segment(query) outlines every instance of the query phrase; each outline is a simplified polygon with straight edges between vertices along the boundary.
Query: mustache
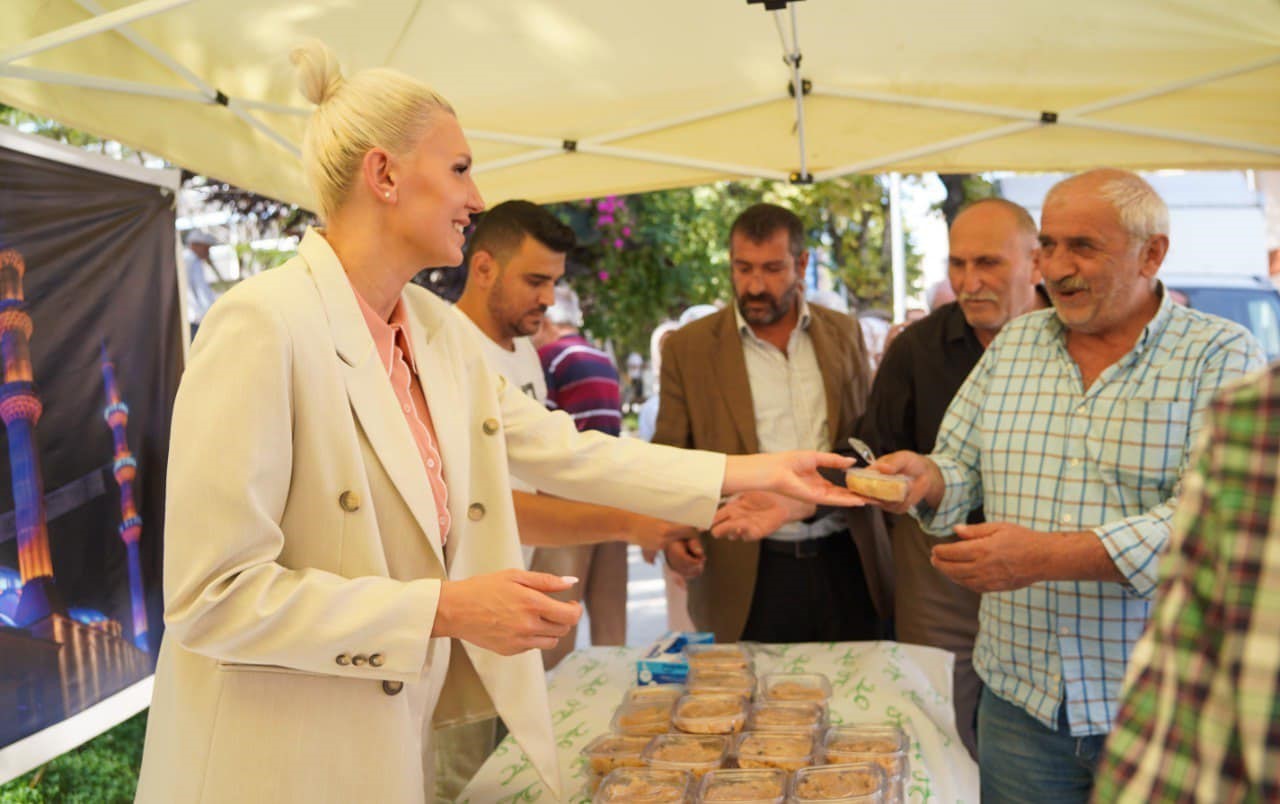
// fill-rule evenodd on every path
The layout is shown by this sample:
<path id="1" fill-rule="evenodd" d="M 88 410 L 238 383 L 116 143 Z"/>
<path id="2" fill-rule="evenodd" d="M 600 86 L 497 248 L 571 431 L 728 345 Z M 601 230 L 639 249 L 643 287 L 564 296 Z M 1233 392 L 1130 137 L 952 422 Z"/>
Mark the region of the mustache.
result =
<path id="1" fill-rule="evenodd" d="M 997 303 L 1000 301 L 998 296 L 991 292 L 978 292 L 976 293 L 962 293 L 957 296 L 957 301 L 962 304 L 967 302 L 978 301 Z"/>
<path id="2" fill-rule="evenodd" d="M 1046 281 L 1046 287 L 1051 292 L 1067 292 L 1086 291 L 1090 289 L 1089 283 L 1081 277 L 1077 276 L 1071 276 L 1058 280 L 1050 281 Z"/>
<path id="3" fill-rule="evenodd" d="M 760 303 L 777 304 L 777 299 L 769 294 L 760 294 L 756 295 L 746 294 L 739 297 L 741 303 Z"/>

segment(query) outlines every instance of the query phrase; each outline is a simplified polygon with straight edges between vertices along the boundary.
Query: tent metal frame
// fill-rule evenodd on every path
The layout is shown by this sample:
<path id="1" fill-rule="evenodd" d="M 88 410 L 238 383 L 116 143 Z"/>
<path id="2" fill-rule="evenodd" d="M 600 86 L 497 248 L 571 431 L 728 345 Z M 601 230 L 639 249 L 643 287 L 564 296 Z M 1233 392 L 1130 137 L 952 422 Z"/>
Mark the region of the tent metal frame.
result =
<path id="1" fill-rule="evenodd" d="M 873 171 L 968 145 L 998 139 L 1048 125 L 1124 134 L 1275 157 L 1280 155 L 1279 146 L 1095 119 L 1092 115 L 1280 65 L 1280 54 L 1060 111 L 1039 111 L 843 87 L 812 88 L 802 74 L 796 5 L 789 2 L 790 42 L 786 34 L 782 9 L 771 11 L 791 81 L 787 91 L 580 139 L 558 139 L 497 131 L 467 129 L 467 135 L 475 140 L 520 146 L 530 149 L 477 166 L 478 174 L 578 153 L 709 172 L 723 175 L 805 183 Z M 296 158 L 300 147 L 256 115 L 263 113 L 296 116 L 309 115 L 307 108 L 229 97 L 129 27 L 133 22 L 185 6 L 194 0 L 143 0 L 108 13 L 95 0 L 75 0 L 91 17 L 0 52 L 0 76 L 225 107 L 240 120 Z M 806 96 L 880 103 L 982 116 L 1005 122 L 992 128 L 809 173 L 804 102 Z M 789 173 L 759 166 L 680 156 L 616 144 L 630 138 L 727 116 L 790 98 L 794 99 L 798 169 Z M 171 87 L 28 67 L 12 63 L 36 54 L 105 32 L 115 32 L 159 62 L 191 88 Z"/>

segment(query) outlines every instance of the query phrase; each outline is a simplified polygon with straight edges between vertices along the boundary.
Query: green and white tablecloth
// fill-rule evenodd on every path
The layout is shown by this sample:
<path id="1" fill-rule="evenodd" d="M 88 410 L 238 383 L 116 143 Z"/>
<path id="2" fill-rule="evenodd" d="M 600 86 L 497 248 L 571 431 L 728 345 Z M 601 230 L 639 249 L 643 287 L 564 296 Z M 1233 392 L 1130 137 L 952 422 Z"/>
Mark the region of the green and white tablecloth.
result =
<path id="1" fill-rule="evenodd" d="M 975 804 L 978 800 L 978 769 L 957 737 L 952 704 L 952 653 L 935 649 L 891 642 L 849 642 L 757 646 L 755 657 L 757 675 L 772 672 L 824 672 L 834 688 L 829 707 L 832 724 L 888 722 L 901 726 L 912 740 L 907 801 Z M 569 655 L 550 676 L 548 690 L 567 802 L 578 804 L 589 801 L 585 788 L 586 768 L 578 753 L 593 738 L 608 731 L 610 718 L 626 688 L 635 683 L 635 664 L 642 648 L 587 648 Z M 519 747 L 508 737 L 492 754 L 458 799 L 460 804 L 503 804 L 521 802 L 553 802 Z"/>

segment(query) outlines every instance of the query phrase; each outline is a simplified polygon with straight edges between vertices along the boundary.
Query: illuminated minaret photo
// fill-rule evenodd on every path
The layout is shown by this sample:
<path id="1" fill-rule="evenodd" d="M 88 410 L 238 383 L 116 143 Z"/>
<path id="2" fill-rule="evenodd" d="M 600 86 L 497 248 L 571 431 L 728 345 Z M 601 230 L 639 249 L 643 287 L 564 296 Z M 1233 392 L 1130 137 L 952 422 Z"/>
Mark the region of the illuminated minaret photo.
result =
<path id="1" fill-rule="evenodd" d="M 55 587 L 46 525 L 43 487 L 34 429 L 44 409 L 35 389 L 29 346 L 33 323 L 25 310 L 23 287 L 25 264 L 18 252 L 10 249 L 0 252 L 0 358 L 3 362 L 3 382 L 0 386 L 0 414 L 7 432 L 18 543 L 19 567 L 23 586 L 15 618 L 18 626 L 33 623 L 54 613 L 66 614 L 65 607 Z"/>
<path id="2" fill-rule="evenodd" d="M 126 546 L 134 644 L 143 651 L 148 651 L 148 628 L 139 552 L 139 541 L 142 530 L 142 520 L 137 511 L 134 496 L 133 485 L 137 475 L 137 463 L 128 447 L 126 427 L 130 408 L 120 398 L 115 376 L 115 365 L 109 358 L 104 344 L 101 350 L 101 364 L 107 405 L 102 414 L 113 434 L 114 446 L 113 472 L 120 491 L 121 519 L 119 534 Z"/>

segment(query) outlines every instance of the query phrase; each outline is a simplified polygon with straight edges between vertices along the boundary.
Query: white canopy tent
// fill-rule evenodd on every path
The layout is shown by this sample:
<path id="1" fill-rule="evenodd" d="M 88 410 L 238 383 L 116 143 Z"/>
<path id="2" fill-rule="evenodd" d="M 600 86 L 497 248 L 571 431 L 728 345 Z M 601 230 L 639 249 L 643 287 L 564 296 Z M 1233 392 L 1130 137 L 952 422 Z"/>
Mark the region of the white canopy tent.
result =
<path id="1" fill-rule="evenodd" d="M 453 102 L 475 150 L 481 188 L 490 204 L 513 196 L 545 201 L 649 190 L 737 177 L 826 179 L 855 172 L 1079 169 L 1104 163 L 1139 168 L 1280 168 L 1280 4 L 1273 0 L 1077 0 L 1073 1 L 909 0 L 894 5 L 866 0 L 797 0 L 777 13 L 740 0 L 205 0 L 6 0 L 0 6 L 0 101 L 163 156 L 176 164 L 271 196 L 311 206 L 297 159 L 307 108 L 296 90 L 287 51 L 306 36 L 330 43 L 348 70 L 387 64 L 427 80 Z M 798 102 L 788 90 L 798 76 L 810 89 Z"/>

